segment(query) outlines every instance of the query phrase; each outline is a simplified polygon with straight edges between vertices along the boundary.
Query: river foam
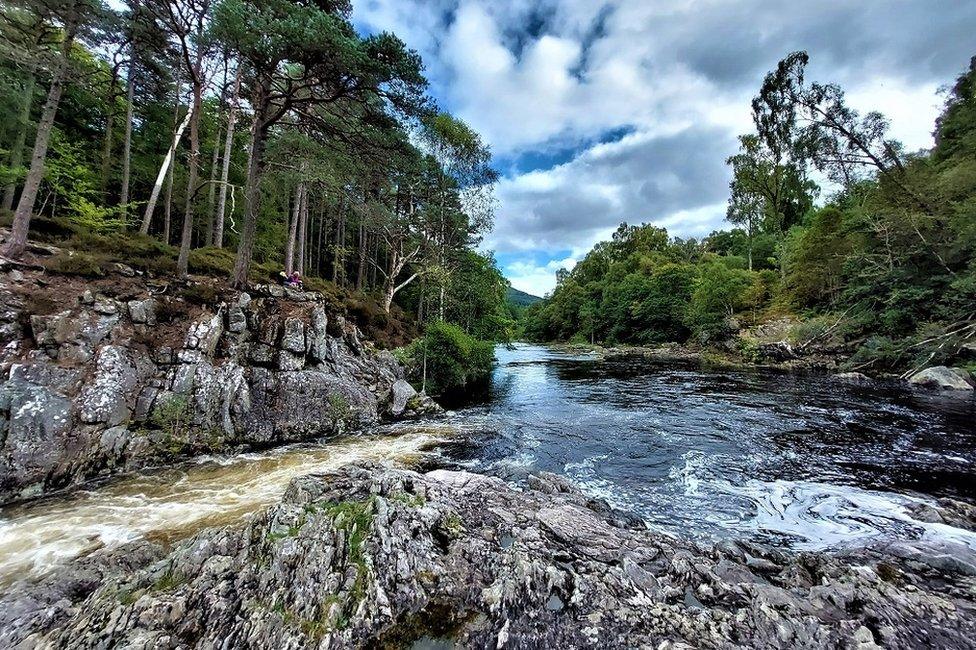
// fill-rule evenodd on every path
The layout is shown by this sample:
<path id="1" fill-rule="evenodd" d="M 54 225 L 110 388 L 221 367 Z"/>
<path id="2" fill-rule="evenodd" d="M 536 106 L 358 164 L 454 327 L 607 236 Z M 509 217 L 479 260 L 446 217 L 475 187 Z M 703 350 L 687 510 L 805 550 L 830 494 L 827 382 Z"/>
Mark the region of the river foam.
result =
<path id="1" fill-rule="evenodd" d="M 206 527 L 232 523 L 277 501 L 295 476 L 331 471 L 349 463 L 393 461 L 407 466 L 424 458 L 434 446 L 450 438 L 450 428 L 400 427 L 396 436 L 349 437 L 320 445 L 293 446 L 266 452 L 207 458 L 175 468 L 127 478 L 103 487 L 0 511 L 0 585 L 10 584 L 20 577 L 42 575 L 62 563 L 97 548 L 114 547 L 141 538 L 172 541 L 189 536 Z"/>

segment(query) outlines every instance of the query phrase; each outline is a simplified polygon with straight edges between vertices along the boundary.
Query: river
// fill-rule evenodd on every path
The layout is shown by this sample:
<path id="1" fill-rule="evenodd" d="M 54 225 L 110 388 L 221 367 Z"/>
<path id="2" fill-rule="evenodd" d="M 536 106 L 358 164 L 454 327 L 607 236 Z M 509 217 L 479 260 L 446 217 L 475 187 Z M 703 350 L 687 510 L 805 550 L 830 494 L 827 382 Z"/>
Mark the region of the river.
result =
<path id="1" fill-rule="evenodd" d="M 521 485 L 530 472 L 545 470 L 567 475 L 589 494 L 642 517 L 652 529 L 705 540 L 742 537 L 799 549 L 816 549 L 864 543 L 878 537 L 949 539 L 976 547 L 976 534 L 919 520 L 911 513 L 942 496 L 976 500 L 974 405 L 972 398 L 917 391 L 891 385 L 856 386 L 815 375 L 755 370 L 712 369 L 645 361 L 603 361 L 598 357 L 521 344 L 497 349 L 498 364 L 486 391 L 460 405 L 445 418 L 387 426 L 370 435 L 230 457 L 206 458 L 175 468 L 144 473 L 67 495 L 0 510 L 0 586 L 20 577 L 42 574 L 82 553 L 144 537 L 172 542 L 207 526 L 230 523 L 275 501 L 293 477 L 361 461 L 393 461 L 409 466 L 445 466 L 492 474 Z"/>

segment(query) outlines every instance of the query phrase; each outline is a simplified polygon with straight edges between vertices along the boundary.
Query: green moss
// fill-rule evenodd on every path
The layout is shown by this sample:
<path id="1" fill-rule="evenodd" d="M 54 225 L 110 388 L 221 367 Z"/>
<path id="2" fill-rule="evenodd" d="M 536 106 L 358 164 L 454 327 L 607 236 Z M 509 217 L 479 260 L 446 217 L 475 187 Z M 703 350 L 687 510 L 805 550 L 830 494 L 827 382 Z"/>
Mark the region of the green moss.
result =
<path id="1" fill-rule="evenodd" d="M 147 424 L 154 428 L 174 432 L 179 429 L 181 425 L 185 420 L 188 410 L 188 401 L 185 396 L 172 394 L 158 400 L 153 407 L 147 420 Z"/>
<path id="2" fill-rule="evenodd" d="M 65 275 L 75 275 L 90 278 L 97 278 L 104 277 L 109 260 L 104 256 L 75 251 L 63 251 L 50 258 L 45 265 L 49 272 Z"/>
<path id="3" fill-rule="evenodd" d="M 410 507 L 417 508 L 421 507 L 426 504 L 426 499 L 421 495 L 412 494 L 404 492 L 400 492 L 389 497 L 390 500 L 399 503 L 401 503 Z"/>
<path id="4" fill-rule="evenodd" d="M 231 277 L 235 262 L 235 253 L 227 248 L 204 247 L 191 250 L 188 259 L 188 268 L 191 273 L 217 277 Z"/>
<path id="5" fill-rule="evenodd" d="M 145 590 L 139 589 L 127 589 L 121 588 L 116 592 L 116 596 L 120 604 L 126 606 L 130 605 L 137 601 L 143 594 Z"/>
<path id="6" fill-rule="evenodd" d="M 341 432 L 345 430 L 350 423 L 352 414 L 352 410 L 346 397 L 340 393 L 334 393 L 329 396 L 329 413 L 332 420 L 337 431 Z"/>

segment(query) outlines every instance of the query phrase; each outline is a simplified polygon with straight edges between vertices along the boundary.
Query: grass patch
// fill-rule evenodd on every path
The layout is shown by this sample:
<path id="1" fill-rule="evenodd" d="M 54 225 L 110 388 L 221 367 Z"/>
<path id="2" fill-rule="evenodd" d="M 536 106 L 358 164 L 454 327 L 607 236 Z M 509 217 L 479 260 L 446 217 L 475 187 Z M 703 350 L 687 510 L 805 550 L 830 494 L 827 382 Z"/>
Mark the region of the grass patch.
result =
<path id="1" fill-rule="evenodd" d="M 325 505 L 323 510 L 332 520 L 335 528 L 344 532 L 347 544 L 347 561 L 356 567 L 357 575 L 351 593 L 353 600 L 357 602 L 365 596 L 366 579 L 369 573 L 369 568 L 363 548 L 364 543 L 368 536 L 372 526 L 375 497 L 371 497 L 364 501 L 346 501 Z"/>
<path id="2" fill-rule="evenodd" d="M 187 578 L 170 567 L 163 575 L 152 584 L 151 591 L 158 592 L 172 592 L 182 585 L 188 582 Z"/>
<path id="3" fill-rule="evenodd" d="M 423 496 L 404 492 L 400 492 L 389 497 L 390 500 L 394 502 L 400 503 L 412 508 L 418 508 L 424 506 L 427 500 Z"/>

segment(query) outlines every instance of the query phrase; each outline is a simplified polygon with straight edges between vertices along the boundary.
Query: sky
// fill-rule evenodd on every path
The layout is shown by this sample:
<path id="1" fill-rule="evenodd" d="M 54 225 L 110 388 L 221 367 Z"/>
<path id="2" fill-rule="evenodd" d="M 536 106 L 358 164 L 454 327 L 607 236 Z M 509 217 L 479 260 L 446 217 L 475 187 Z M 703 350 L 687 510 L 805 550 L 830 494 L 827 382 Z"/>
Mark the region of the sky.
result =
<path id="1" fill-rule="evenodd" d="M 841 84 L 851 104 L 860 111 L 879 110 L 891 119 L 893 134 L 911 150 L 931 147 L 933 123 L 944 101 L 943 91 L 976 55 L 976 0 L 552 0 L 356 0 L 353 20 L 363 31 L 392 31 L 423 56 L 431 93 L 440 105 L 475 128 L 492 147 L 494 166 L 500 172 L 494 228 L 481 246 L 494 252 L 502 271 L 516 288 L 540 296 L 552 290 L 558 268 L 571 268 L 596 242 L 608 238 L 619 223 L 653 223 L 680 237 L 701 237 L 723 226 L 730 173 L 723 161 L 737 149 L 736 136 L 751 130 L 750 103 L 767 71 L 789 52 L 804 49 L 811 55 L 807 79 Z"/>

